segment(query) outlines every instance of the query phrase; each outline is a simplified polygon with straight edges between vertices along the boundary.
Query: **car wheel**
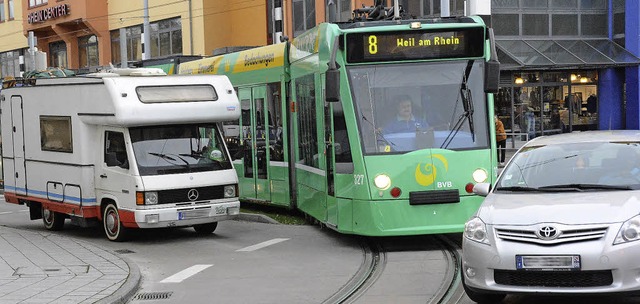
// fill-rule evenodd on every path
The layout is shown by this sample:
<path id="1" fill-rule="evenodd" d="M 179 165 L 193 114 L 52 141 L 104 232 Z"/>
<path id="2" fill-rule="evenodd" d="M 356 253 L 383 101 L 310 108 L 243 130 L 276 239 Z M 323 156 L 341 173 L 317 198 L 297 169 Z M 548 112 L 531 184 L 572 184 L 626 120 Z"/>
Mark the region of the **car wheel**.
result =
<path id="1" fill-rule="evenodd" d="M 63 229 L 65 218 L 66 218 L 64 214 L 47 209 L 43 205 L 42 210 L 42 217 L 45 228 L 52 231 L 58 231 Z"/>
<path id="2" fill-rule="evenodd" d="M 462 274 L 462 284 L 465 292 L 469 298 L 476 303 L 483 304 L 500 303 L 506 296 L 506 294 L 496 293 L 486 293 L 475 291 L 469 288 L 466 284 L 464 278 L 464 274 Z"/>
<path id="3" fill-rule="evenodd" d="M 103 209 L 103 225 L 106 236 L 111 241 L 121 242 L 126 240 L 128 235 L 128 229 L 122 225 L 120 220 L 119 213 L 118 209 L 114 203 L 110 203 Z"/>
<path id="4" fill-rule="evenodd" d="M 198 234 L 205 235 L 213 233 L 216 229 L 218 224 L 218 222 L 214 222 L 212 223 L 202 224 L 194 225 L 193 227 L 194 229 Z"/>

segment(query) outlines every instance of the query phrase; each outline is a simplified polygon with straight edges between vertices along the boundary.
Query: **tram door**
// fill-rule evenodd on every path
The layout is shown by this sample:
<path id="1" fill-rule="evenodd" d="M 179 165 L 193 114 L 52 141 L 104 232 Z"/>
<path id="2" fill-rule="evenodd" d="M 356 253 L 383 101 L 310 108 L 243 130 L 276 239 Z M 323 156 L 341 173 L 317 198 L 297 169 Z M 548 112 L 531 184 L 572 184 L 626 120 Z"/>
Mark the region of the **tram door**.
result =
<path id="1" fill-rule="evenodd" d="M 247 198 L 254 198 L 259 200 L 270 201 L 271 199 L 267 165 L 269 158 L 269 136 L 267 130 L 267 123 L 265 114 L 266 104 L 266 91 L 265 87 L 255 87 L 253 88 L 245 88 L 239 89 L 239 93 L 242 111 L 242 126 L 244 151 L 243 160 L 243 170 L 241 178 L 241 196 Z"/>

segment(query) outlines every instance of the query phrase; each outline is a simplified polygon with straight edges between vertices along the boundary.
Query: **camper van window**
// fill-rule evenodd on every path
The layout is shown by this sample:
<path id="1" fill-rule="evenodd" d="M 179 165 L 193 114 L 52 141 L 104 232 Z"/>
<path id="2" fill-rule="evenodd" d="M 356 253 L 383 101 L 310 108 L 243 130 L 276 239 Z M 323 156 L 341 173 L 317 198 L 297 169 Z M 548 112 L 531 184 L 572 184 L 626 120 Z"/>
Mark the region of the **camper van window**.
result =
<path id="1" fill-rule="evenodd" d="M 105 148 L 104 161 L 106 165 L 110 167 L 117 166 L 121 168 L 128 169 L 129 165 L 124 138 L 124 134 L 120 132 L 105 131 Z"/>
<path id="2" fill-rule="evenodd" d="M 218 100 L 218 97 L 214 87 L 210 85 L 177 85 L 173 86 L 149 86 L 137 87 L 136 90 L 139 100 L 144 103 L 185 102 L 212 101 Z"/>
<path id="3" fill-rule="evenodd" d="M 175 125 L 129 128 L 130 135 L 136 161 L 140 175 L 153 175 L 223 170 L 232 169 L 231 161 L 223 142 L 222 137 L 216 124 L 189 124 L 187 125 Z"/>
<path id="4" fill-rule="evenodd" d="M 41 150 L 45 151 L 66 152 L 71 153 L 73 152 L 71 126 L 71 118 L 67 116 L 40 116 L 40 122 Z"/>

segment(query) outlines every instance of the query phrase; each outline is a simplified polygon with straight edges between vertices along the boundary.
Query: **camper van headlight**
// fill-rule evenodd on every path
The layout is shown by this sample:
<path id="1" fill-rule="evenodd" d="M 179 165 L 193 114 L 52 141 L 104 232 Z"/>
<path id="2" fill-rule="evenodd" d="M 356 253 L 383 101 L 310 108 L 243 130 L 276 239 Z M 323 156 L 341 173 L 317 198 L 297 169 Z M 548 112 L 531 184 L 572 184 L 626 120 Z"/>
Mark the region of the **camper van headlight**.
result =
<path id="1" fill-rule="evenodd" d="M 158 193 L 154 191 L 150 192 L 145 192 L 145 200 L 144 200 L 146 205 L 154 205 L 158 203 Z"/>
<path id="2" fill-rule="evenodd" d="M 228 185 L 224 187 L 224 197 L 226 198 L 235 197 L 236 195 L 236 185 Z"/>

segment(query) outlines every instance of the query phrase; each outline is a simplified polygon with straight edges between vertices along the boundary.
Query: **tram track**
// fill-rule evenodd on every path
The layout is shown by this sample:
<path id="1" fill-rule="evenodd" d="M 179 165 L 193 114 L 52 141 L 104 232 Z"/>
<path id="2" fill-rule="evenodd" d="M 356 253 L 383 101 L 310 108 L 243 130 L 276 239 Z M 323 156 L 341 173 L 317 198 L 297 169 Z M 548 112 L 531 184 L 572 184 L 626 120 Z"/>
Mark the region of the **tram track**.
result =
<path id="1" fill-rule="evenodd" d="M 460 280 L 461 269 L 460 265 L 461 249 L 460 244 L 456 243 L 451 236 L 443 235 L 436 236 L 422 236 L 414 238 L 411 245 L 406 244 L 404 240 L 389 241 L 380 239 L 376 240 L 364 240 L 360 243 L 363 253 L 363 261 L 357 271 L 345 285 L 323 302 L 327 304 L 340 303 L 355 303 L 373 286 L 384 273 L 388 260 L 387 253 L 407 251 L 440 250 L 444 256 L 445 272 L 443 279 L 436 293 L 424 302 L 428 304 L 453 304 L 460 303 L 464 296 L 464 292 Z"/>
<path id="2" fill-rule="evenodd" d="M 368 241 L 362 241 L 361 246 L 363 250 L 363 262 L 354 276 L 339 290 L 323 302 L 324 304 L 345 303 L 352 303 L 358 299 L 361 295 L 365 293 L 367 289 L 375 283 L 384 270 L 386 263 L 386 253 L 382 249 L 379 243 Z"/>
<path id="3" fill-rule="evenodd" d="M 459 303 L 464 296 L 464 292 L 461 286 L 461 246 L 453 241 L 449 236 L 443 235 L 438 235 L 436 239 L 444 249 L 442 250 L 446 260 L 447 260 L 447 269 L 445 277 L 445 281 L 443 281 L 440 289 L 428 303 L 429 304 L 454 304 Z"/>

